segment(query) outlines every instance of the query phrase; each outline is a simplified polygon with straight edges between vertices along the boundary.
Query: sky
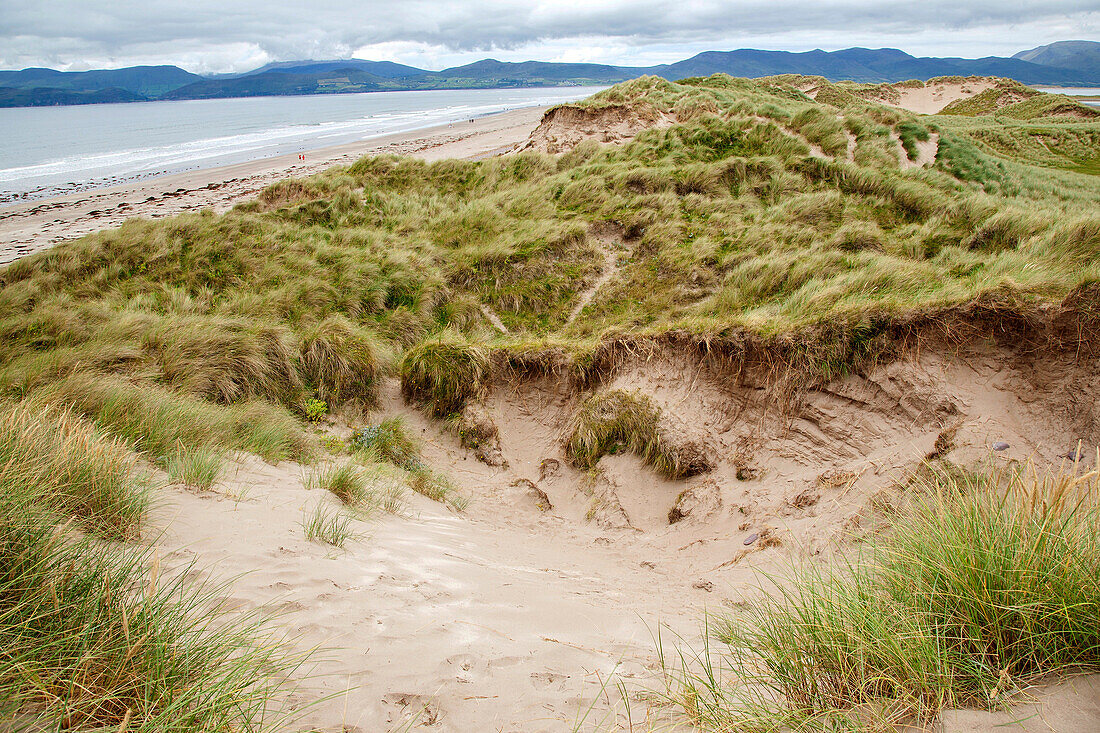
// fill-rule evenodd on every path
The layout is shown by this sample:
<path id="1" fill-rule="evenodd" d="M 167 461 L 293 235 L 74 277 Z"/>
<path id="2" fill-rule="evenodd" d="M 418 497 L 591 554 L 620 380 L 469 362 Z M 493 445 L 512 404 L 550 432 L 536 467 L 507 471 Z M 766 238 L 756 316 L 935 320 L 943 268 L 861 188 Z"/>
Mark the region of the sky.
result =
<path id="1" fill-rule="evenodd" d="M 350 58 L 388 60 L 435 70 L 490 57 L 506 61 L 531 60 L 647 65 L 677 61 L 704 50 L 751 48 L 798 51 L 855 47 L 895 47 L 919 56 L 1004 56 L 1058 40 L 1100 40 L 1100 0 L 529 0 L 308 0 L 0 0 L 0 69 L 40 66 L 68 70 L 173 63 L 195 73 L 237 73 L 279 60 Z"/>

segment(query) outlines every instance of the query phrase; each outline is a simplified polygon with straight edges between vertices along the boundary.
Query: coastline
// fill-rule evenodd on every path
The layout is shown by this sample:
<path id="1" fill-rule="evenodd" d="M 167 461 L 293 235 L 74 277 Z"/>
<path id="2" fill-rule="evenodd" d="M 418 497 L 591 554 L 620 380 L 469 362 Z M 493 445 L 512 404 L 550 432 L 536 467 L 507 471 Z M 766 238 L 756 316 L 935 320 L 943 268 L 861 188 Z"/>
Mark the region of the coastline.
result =
<path id="1" fill-rule="evenodd" d="M 297 153 L 257 159 L 243 163 L 143 178 L 104 188 L 81 191 L 0 208 L 0 267 L 24 256 L 97 231 L 117 227 L 130 218 L 159 218 L 209 208 L 221 213 L 254 196 L 266 186 L 282 178 L 308 176 L 337 165 L 346 165 L 367 154 L 392 154 L 407 155 L 431 161 L 446 158 L 477 159 L 503 153 L 525 140 L 550 106 L 538 106 L 497 113 L 462 122 L 391 134 L 306 152 L 306 161 L 299 160 Z"/>

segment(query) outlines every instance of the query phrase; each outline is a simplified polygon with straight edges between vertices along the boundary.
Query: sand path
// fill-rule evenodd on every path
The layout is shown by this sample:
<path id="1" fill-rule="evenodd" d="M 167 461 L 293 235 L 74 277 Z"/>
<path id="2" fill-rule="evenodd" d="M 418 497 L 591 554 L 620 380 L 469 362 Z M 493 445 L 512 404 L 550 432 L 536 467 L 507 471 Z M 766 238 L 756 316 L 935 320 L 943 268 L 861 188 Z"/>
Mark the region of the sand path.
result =
<path id="1" fill-rule="evenodd" d="M 892 131 L 891 136 L 894 141 L 900 168 L 906 170 L 931 166 L 935 163 L 939 148 L 939 133 L 930 133 L 927 141 L 915 141 L 918 154 L 915 160 L 909 158 L 899 135 L 896 131 Z"/>
<path id="2" fill-rule="evenodd" d="M 578 300 L 571 311 L 566 323 L 572 323 L 592 300 L 601 288 L 611 281 L 618 272 L 618 247 L 621 247 L 621 240 L 617 237 L 611 235 L 602 234 L 598 235 L 604 261 L 601 272 L 592 285 L 580 293 Z"/>
<path id="3" fill-rule="evenodd" d="M 200 574 L 213 582 L 232 582 L 224 598 L 230 608 L 271 610 L 297 650 L 320 649 L 314 675 L 292 698 L 303 705 L 330 694 L 336 696 L 309 709 L 293 728 L 328 731 L 383 731 L 409 728 L 439 731 L 557 731 L 612 726 L 630 706 L 635 721 L 645 720 L 650 707 L 638 693 L 660 685 L 654 636 L 662 623 L 691 639 L 707 602 L 719 603 L 719 594 L 691 588 L 693 565 L 661 556 L 667 554 L 632 531 L 607 531 L 519 503 L 491 470 L 466 456 L 446 435 L 432 428 L 425 433 L 428 457 L 471 493 L 471 506 L 461 515 L 413 494 L 407 516 L 387 516 L 376 522 L 355 522 L 363 537 L 340 550 L 305 540 L 300 521 L 320 501 L 338 507 L 332 496 L 303 487 L 303 468 L 291 463 L 272 467 L 253 457 L 238 456 L 214 493 L 197 494 L 179 487 L 168 487 L 156 524 L 169 565 L 195 560 Z M 626 682 L 634 699 L 625 705 L 614 685 Z"/>

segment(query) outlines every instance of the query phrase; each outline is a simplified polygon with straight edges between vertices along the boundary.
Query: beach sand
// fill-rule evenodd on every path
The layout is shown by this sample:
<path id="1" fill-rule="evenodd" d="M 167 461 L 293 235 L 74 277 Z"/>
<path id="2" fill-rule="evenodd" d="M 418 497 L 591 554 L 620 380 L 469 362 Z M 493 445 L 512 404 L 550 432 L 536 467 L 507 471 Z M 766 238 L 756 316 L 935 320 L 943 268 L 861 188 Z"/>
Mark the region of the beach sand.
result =
<path id="1" fill-rule="evenodd" d="M 491 115 L 464 122 L 377 137 L 358 142 L 309 151 L 303 163 L 297 153 L 255 160 L 240 164 L 148 178 L 121 185 L 87 191 L 0 208 L 0 266 L 60 242 L 118 226 L 131 217 L 158 218 L 208 208 L 220 213 L 258 193 L 262 188 L 282 178 L 311 175 L 331 166 L 349 164 L 364 155 L 393 153 L 431 160 L 446 158 L 479 158 L 507 151 L 525 140 L 537 125 L 547 107 L 533 107 Z"/>

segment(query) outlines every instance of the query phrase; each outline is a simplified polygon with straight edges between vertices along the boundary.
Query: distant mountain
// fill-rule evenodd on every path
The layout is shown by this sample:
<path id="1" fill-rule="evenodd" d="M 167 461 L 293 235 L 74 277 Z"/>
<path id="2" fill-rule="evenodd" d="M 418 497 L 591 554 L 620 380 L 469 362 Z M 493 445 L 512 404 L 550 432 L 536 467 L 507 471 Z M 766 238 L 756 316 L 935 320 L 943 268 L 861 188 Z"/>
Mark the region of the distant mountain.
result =
<path id="1" fill-rule="evenodd" d="M 144 98 L 156 98 L 168 92 L 204 78 L 175 66 L 137 66 L 113 70 L 96 70 L 80 72 L 64 72 L 42 68 L 31 68 L 18 71 L 0 71 L 0 87 L 23 89 L 46 88 L 77 91 L 96 91 L 115 88 L 127 91 Z"/>
<path id="2" fill-rule="evenodd" d="M 1073 69 L 1057 68 L 1017 59 L 990 57 L 978 59 L 944 58 L 918 58 L 896 49 L 875 49 L 854 48 L 833 52 L 818 50 L 800 53 L 746 49 L 728 52 L 705 52 L 686 60 L 665 66 L 654 67 L 648 72 L 667 78 L 682 78 L 686 76 L 707 76 L 714 73 L 726 73 L 733 76 L 756 77 L 790 73 L 823 76 L 833 81 L 846 80 L 869 83 L 882 83 L 916 79 L 924 80 L 939 76 L 997 76 L 1015 79 L 1026 84 L 1036 83 L 1078 85 L 1100 79 L 1100 74 L 1092 75 Z"/>
<path id="3" fill-rule="evenodd" d="M 652 72 L 648 67 L 623 67 L 584 63 L 556 63 L 531 61 L 515 63 L 487 59 L 466 65 L 447 69 L 439 72 L 426 72 L 427 78 L 444 79 L 468 79 L 482 81 L 489 79 L 528 83 L 535 82 L 613 83 L 637 77 Z"/>
<path id="4" fill-rule="evenodd" d="M 25 89 L 6 87 L 0 87 L 0 108 L 8 107 L 64 106 L 71 105 L 146 101 L 146 98 L 129 91 L 112 87 L 112 88 L 90 91 L 76 91 L 53 88 L 41 88 Z"/>
<path id="5" fill-rule="evenodd" d="M 648 67 L 630 67 L 580 63 L 506 62 L 488 59 L 435 72 L 391 62 L 353 59 L 274 62 L 249 72 L 202 77 L 173 66 L 146 67 L 80 72 L 61 72 L 48 69 L 0 71 L 0 106 L 25 106 L 161 99 L 195 99 L 429 89 L 458 89 L 610 84 L 649 74 L 673 80 L 722 73 L 743 77 L 757 77 L 791 73 L 821 76 L 834 80 L 880 83 L 945 76 L 994 76 L 1011 78 L 1023 83 L 1074 86 L 1100 85 L 1100 43 L 1070 40 L 1022 52 L 1011 58 L 989 57 L 978 59 L 916 57 L 897 49 L 852 48 L 833 52 L 818 50 L 800 53 L 747 49 L 704 52 L 681 62 Z"/>
<path id="6" fill-rule="evenodd" d="M 337 92 L 357 92 L 380 91 L 390 88 L 390 80 L 360 70 L 354 67 L 336 67 L 323 72 L 311 73 L 296 73 L 286 69 L 269 70 L 261 73 L 232 78 L 204 79 L 168 92 L 159 98 L 168 100 L 181 99 L 200 99 L 234 97 L 304 95 Z"/>
<path id="7" fill-rule="evenodd" d="M 297 74 L 320 74 L 337 69 L 354 69 L 387 79 L 394 79 L 412 76 L 419 76 L 428 73 L 423 69 L 387 61 L 374 61 L 355 59 L 342 59 L 344 60 L 275 62 L 237 76 L 252 76 L 270 71 Z"/>
<path id="8" fill-rule="evenodd" d="M 1100 42 L 1079 40 L 1057 42 L 1015 54 L 1012 58 L 1042 65 L 1060 67 L 1077 70 L 1088 73 L 1094 81 L 1100 78 Z"/>

